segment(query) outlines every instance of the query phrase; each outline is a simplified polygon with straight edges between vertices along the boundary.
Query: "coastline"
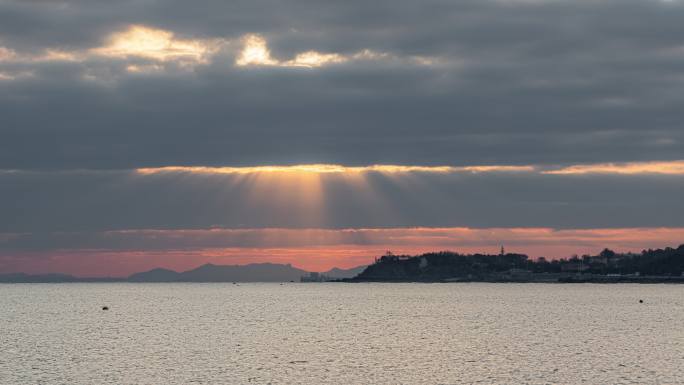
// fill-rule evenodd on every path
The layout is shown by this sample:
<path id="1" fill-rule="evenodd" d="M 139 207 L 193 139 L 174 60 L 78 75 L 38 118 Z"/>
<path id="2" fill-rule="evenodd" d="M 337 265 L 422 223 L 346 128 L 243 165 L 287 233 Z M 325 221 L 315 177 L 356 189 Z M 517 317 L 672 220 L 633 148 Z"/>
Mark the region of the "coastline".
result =
<path id="1" fill-rule="evenodd" d="M 565 276 L 556 278 L 546 277 L 534 277 L 527 279 L 487 278 L 477 279 L 462 277 L 435 279 L 356 279 L 358 278 L 336 280 L 335 282 L 354 283 L 460 283 L 535 283 L 558 284 L 582 284 L 586 283 L 603 284 L 684 284 L 684 276 L 593 276 L 589 277 L 585 276 Z"/>

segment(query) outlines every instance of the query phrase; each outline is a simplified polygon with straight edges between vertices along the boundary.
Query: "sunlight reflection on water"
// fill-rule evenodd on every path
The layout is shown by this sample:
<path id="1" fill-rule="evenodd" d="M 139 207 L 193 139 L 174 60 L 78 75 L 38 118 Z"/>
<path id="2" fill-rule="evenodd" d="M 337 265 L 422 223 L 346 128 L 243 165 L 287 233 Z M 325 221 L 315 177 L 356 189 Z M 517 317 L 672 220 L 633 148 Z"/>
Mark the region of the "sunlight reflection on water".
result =
<path id="1" fill-rule="evenodd" d="M 684 376 L 684 333 L 680 325 L 684 315 L 684 285 L 444 284 L 220 284 L 0 284 L 0 384 L 66 383 L 70 384 L 305 383 L 389 384 L 442 383 L 679 383 Z"/>

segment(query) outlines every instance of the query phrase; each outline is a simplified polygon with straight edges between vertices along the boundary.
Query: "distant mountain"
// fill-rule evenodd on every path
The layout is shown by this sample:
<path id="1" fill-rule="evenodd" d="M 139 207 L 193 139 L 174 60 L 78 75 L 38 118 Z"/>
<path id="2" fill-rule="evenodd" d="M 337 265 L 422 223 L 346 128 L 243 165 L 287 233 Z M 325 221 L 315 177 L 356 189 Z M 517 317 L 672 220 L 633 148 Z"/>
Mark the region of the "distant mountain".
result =
<path id="1" fill-rule="evenodd" d="M 0 282 L 24 283 L 43 282 L 74 282 L 78 280 L 74 277 L 69 275 L 59 274 L 51 274 L 31 275 L 23 273 L 13 273 L 9 274 L 0 274 Z"/>
<path id="2" fill-rule="evenodd" d="M 156 268 L 148 271 L 136 273 L 126 278 L 84 278 L 63 274 L 47 274 L 33 275 L 22 273 L 0 274 L 0 283 L 50 283 L 73 282 L 285 282 L 294 281 L 299 282 L 301 277 L 310 274 L 306 271 L 294 267 L 288 264 L 259 263 L 261 264 L 233 265 L 223 265 L 205 264 L 194 269 L 182 272 L 161 268 Z M 322 274 L 330 278 L 336 279 L 351 278 L 355 277 L 364 270 L 367 266 L 360 266 L 350 269 L 342 269 L 334 268 Z"/>
<path id="3" fill-rule="evenodd" d="M 307 274 L 306 271 L 292 267 L 290 264 L 282 264 L 263 263 L 259 264 L 237 265 L 222 265 L 206 264 L 192 270 L 179 273 L 171 270 L 163 269 L 156 269 L 131 275 L 127 280 L 133 282 L 280 282 L 299 281 L 300 277 Z"/>
<path id="4" fill-rule="evenodd" d="M 157 268 L 144 272 L 136 273 L 128 277 L 126 281 L 135 282 L 168 282 L 179 281 L 180 273 L 172 270 L 161 268 Z"/>
<path id="5" fill-rule="evenodd" d="M 289 264 L 260 263 L 262 264 L 232 265 L 222 265 L 206 264 L 185 272 L 181 272 L 160 268 L 131 275 L 127 280 L 131 282 L 280 282 L 299 281 L 301 277 L 307 275 L 307 271 L 293 267 Z M 367 266 L 360 266 L 349 269 L 342 269 L 334 268 L 321 274 L 333 279 L 354 278 L 364 270 Z"/>
<path id="6" fill-rule="evenodd" d="M 0 283 L 61 283 L 84 282 L 112 282 L 123 281 L 119 278 L 77 277 L 64 274 L 36 274 L 36 275 L 21 273 L 12 273 L 8 274 L 0 274 Z"/>
<path id="7" fill-rule="evenodd" d="M 366 265 L 362 265 L 348 269 L 344 269 L 334 268 L 328 271 L 320 273 L 330 278 L 339 279 L 349 278 L 353 278 L 362 273 L 368 266 Z"/>
<path id="8" fill-rule="evenodd" d="M 133 274 L 127 278 L 81 278 L 63 274 L 53 274 L 31 275 L 23 273 L 0 274 L 0 283 L 48 283 L 71 282 L 206 282 L 280 282 L 299 281 L 302 276 L 307 275 L 307 271 L 293 267 L 289 264 L 259 263 L 261 264 L 233 265 L 222 265 L 206 264 L 191 270 L 180 272 L 162 268 L 157 268 L 147 271 Z M 356 274 L 337 269 L 340 275 Z"/>
<path id="9" fill-rule="evenodd" d="M 293 267 L 289 264 L 284 265 L 282 264 L 263 263 L 259 264 L 235 265 L 221 265 L 205 264 L 195 269 L 184 272 L 180 274 L 180 280 L 187 282 L 280 282 L 295 281 L 308 272 Z"/>

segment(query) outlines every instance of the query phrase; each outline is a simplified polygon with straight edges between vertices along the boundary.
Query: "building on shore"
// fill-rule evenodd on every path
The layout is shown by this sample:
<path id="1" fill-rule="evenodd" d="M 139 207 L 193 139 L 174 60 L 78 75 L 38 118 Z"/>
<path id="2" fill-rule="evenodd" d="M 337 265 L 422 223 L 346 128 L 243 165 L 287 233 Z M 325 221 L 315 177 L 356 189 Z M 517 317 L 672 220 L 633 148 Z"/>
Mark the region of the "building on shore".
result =
<path id="1" fill-rule="evenodd" d="M 323 274 L 316 272 L 311 272 L 307 275 L 303 276 L 300 278 L 300 282 L 326 282 L 331 281 L 334 279 Z"/>

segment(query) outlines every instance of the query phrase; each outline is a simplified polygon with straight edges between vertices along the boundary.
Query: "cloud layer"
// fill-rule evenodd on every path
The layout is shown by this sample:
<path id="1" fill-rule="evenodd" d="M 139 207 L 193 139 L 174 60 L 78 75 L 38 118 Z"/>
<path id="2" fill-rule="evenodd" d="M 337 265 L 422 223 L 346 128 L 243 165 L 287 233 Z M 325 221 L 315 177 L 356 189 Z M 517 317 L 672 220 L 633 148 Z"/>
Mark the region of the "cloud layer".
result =
<path id="1" fill-rule="evenodd" d="M 349 229 L 467 228 L 474 229 L 530 228 L 559 230 L 629 228 L 653 229 L 629 233 L 648 240 L 648 233 L 683 227 L 684 146 L 684 1 L 637 0 L 499 0 L 353 1 L 337 2 L 254 0 L 188 2 L 177 0 L 123 1 L 42 1 L 7 0 L 0 2 L 0 253 L 6 270 L 30 261 L 85 254 L 92 247 L 103 260 L 124 252 L 131 256 L 184 252 L 207 259 L 206 248 L 231 249 L 230 255 L 282 255 L 288 261 L 295 249 L 312 257 L 305 244 L 273 246 L 268 230 L 337 232 Z M 346 250 L 358 260 L 405 238 L 389 237 L 371 246 L 346 242 L 318 245 L 339 256 Z M 254 244 L 221 243 L 201 235 L 213 228 L 231 240 L 238 231 L 253 231 Z M 414 251 L 427 238 L 415 237 Z"/>
<path id="2" fill-rule="evenodd" d="M 683 226 L 681 196 L 684 186 L 683 174 L 643 173 L 552 173 L 535 169 L 521 169 L 397 168 L 382 166 L 359 169 L 319 165 L 315 167 L 226 169 L 169 169 L 114 171 L 89 170 L 75 171 L 0 171 L 0 233 L 145 229 L 262 228 L 272 227 L 289 228 L 448 227 L 544 227 L 563 228 L 678 227 Z"/>
<path id="3" fill-rule="evenodd" d="M 534 164 L 670 160 L 681 158 L 684 42 L 684 7 L 680 1 L 633 0 L 581 1 L 432 1 L 424 2 L 349 2 L 334 5 L 303 1 L 202 2 L 200 18 L 196 5 L 178 1 L 131 2 L 125 6 L 96 1 L 33 2 L 7 1 L 0 4 L 0 110 L 1 121 L 0 169 L 132 168 L 176 165 L 221 166 L 320 163 L 352 165 L 385 164 L 439 165 Z"/>

